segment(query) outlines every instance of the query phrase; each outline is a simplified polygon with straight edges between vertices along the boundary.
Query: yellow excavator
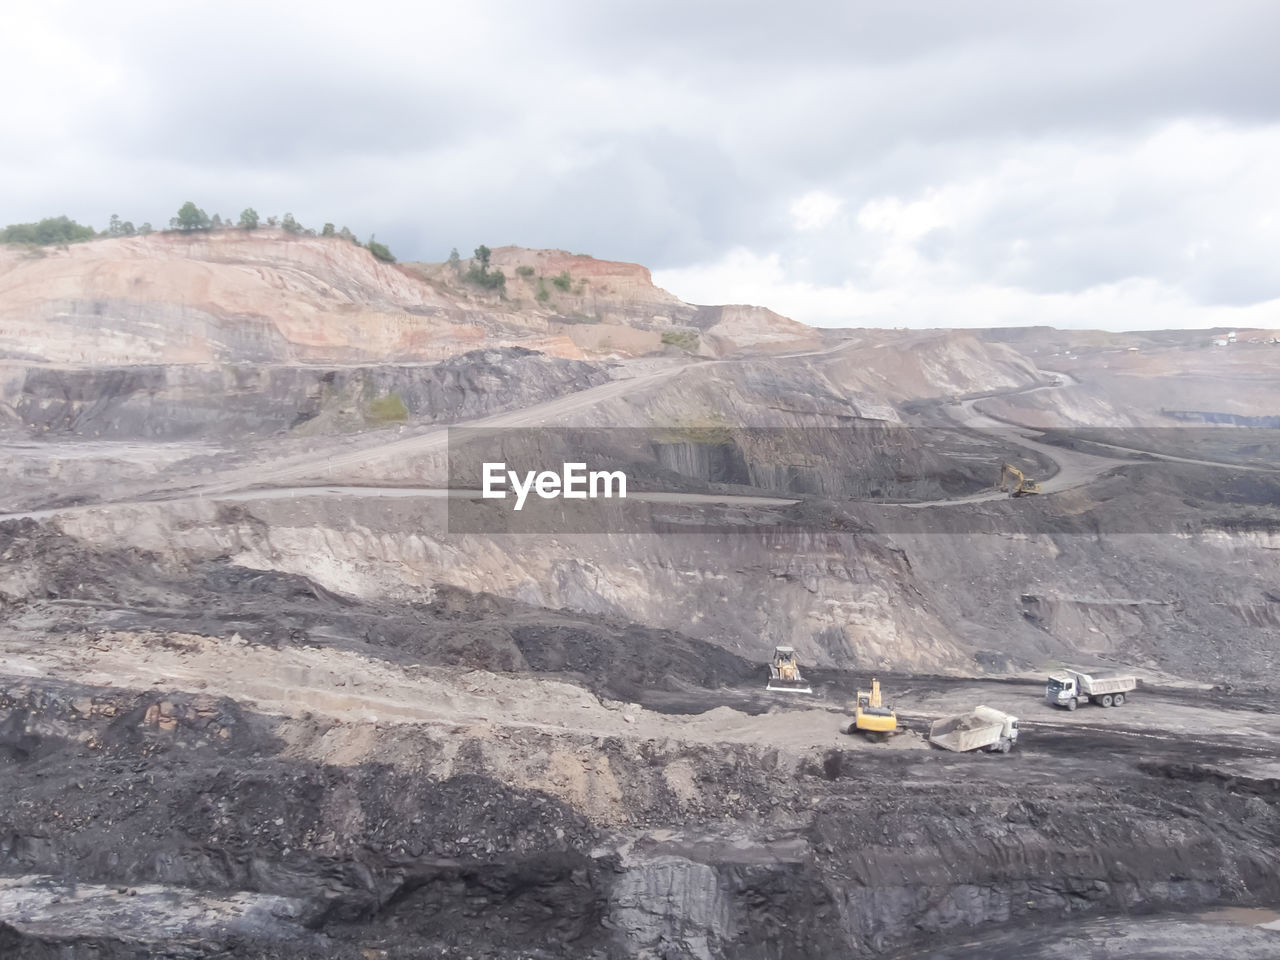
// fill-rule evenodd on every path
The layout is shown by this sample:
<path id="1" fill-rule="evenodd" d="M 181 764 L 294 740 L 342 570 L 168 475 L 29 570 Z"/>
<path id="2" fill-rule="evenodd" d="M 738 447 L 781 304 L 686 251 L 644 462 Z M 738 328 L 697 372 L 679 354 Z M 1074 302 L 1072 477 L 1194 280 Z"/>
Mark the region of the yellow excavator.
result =
<path id="1" fill-rule="evenodd" d="M 812 694 L 812 686 L 801 676 L 795 651 L 791 646 L 777 646 L 774 651 L 773 658 L 769 666 L 770 676 L 766 688 L 770 691 L 788 692 Z"/>
<path id="2" fill-rule="evenodd" d="M 849 732 L 858 731 L 883 739 L 897 731 L 897 718 L 893 708 L 884 706 L 878 679 L 873 678 L 870 691 L 858 690 L 857 695 L 854 722 Z"/>
<path id="3" fill-rule="evenodd" d="M 1017 497 L 1040 494 L 1042 492 L 1040 482 L 1026 478 L 1022 471 L 1013 465 L 1006 463 L 1002 465 L 999 486 L 1000 491 L 1008 491 L 1011 497 Z"/>

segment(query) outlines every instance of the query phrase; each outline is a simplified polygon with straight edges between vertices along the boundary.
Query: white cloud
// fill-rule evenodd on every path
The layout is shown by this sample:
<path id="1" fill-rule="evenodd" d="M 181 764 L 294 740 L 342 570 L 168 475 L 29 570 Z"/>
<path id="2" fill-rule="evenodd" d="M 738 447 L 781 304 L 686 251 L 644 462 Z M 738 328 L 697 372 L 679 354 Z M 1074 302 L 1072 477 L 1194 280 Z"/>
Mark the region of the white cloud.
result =
<path id="1" fill-rule="evenodd" d="M 110 213 L 163 224 L 186 198 L 227 217 L 247 205 L 314 225 L 330 219 L 389 242 L 400 258 L 436 258 L 483 243 L 553 246 L 644 263 L 684 283 L 695 300 L 756 300 L 804 318 L 892 315 L 896 322 L 938 323 L 951 316 L 1080 315 L 1083 303 L 1122 315 L 1124 325 L 1159 325 L 1156 314 L 1211 316 L 1211 307 L 1268 303 L 1280 287 L 1280 96 L 1270 39 L 1280 27 L 1280 5 L 1224 0 L 1209 12 L 1185 0 L 1139 0 L 1123 7 L 1090 2 L 1047 13 L 1034 5 L 985 2 L 921 21 L 908 4 L 809 5 L 804 15 L 763 3 L 733 19 L 661 0 L 632 6 L 498 3 L 431 8 L 402 2 L 363 17 L 334 2 L 100 3 L 51 0 L 0 8 L 0 56 L 21 85 L 0 101 L 0 180 L 13 185 L 0 224 L 62 213 L 102 226 Z M 735 274 L 745 255 L 766 275 Z"/>
<path id="2" fill-rule="evenodd" d="M 1242 128 L 1215 122 L 1177 121 L 1136 136 L 1115 136 L 1079 141 L 1046 138 L 1002 144 L 985 170 L 962 165 L 951 178 L 928 181 L 917 189 L 848 200 L 855 214 L 767 246 L 743 245 L 708 263 L 655 274 L 676 293 L 697 302 L 757 302 L 817 325 L 972 326 L 1041 324 L 1134 329 L 1228 325 L 1279 326 L 1280 262 L 1272 254 L 1280 245 L 1280 124 Z M 841 198 L 825 192 L 827 210 Z"/>
<path id="3" fill-rule="evenodd" d="M 843 200 L 822 191 L 811 191 L 796 199 L 790 206 L 790 211 L 795 228 L 800 231 L 813 231 L 827 226 L 835 217 L 843 205 Z"/>
<path id="4" fill-rule="evenodd" d="M 655 272 L 656 284 L 693 303 L 763 303 L 785 316 L 819 327 L 988 327 L 1046 325 L 1069 329 L 1149 330 L 1156 329 L 1195 329 L 1215 327 L 1280 329 L 1280 298 L 1246 306 L 1209 306 L 1197 303 L 1176 287 L 1150 280 L 1128 280 L 1069 293 L 1040 293 L 983 282 L 957 287 L 925 281 L 875 289 L 862 288 L 850 283 L 823 285 L 790 279 L 777 254 L 759 256 L 739 247 L 714 264 Z"/>

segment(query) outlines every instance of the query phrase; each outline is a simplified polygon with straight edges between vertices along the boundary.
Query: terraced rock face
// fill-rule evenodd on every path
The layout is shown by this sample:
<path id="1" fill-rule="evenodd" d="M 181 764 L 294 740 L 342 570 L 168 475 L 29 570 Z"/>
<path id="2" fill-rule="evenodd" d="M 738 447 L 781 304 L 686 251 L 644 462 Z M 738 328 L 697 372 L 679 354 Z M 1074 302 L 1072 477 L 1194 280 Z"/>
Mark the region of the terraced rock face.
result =
<path id="1" fill-rule="evenodd" d="M 431 365 L 353 367 L 267 366 L 64 369 L 25 366 L 7 382 L 12 435 L 55 442 L 17 443 L 3 464 L 8 510 L 127 499 L 130 505 L 67 512 L 59 523 L 90 541 L 134 544 L 185 564 L 227 554 L 247 565 L 308 575 L 334 590 L 372 597 L 420 598 L 444 586 L 603 614 L 690 634 L 761 660 L 777 642 L 791 642 L 809 663 L 883 670 L 1037 669 L 1046 659 L 1118 658 L 1131 667 L 1216 680 L 1260 679 L 1275 669 L 1275 551 L 1269 547 L 1276 476 L 1254 465 L 1237 476 L 1205 462 L 1126 462 L 1124 451 L 1062 439 L 1034 444 L 954 420 L 952 403 L 918 393 L 967 385 L 1008 397 L 1070 394 L 1082 387 L 1046 388 L 1026 360 L 967 335 L 891 334 L 882 349 L 862 335 L 812 355 L 658 366 L 638 374 L 515 348 L 487 349 Z M 563 517 L 498 542 L 444 501 L 397 488 L 478 487 L 480 455 L 469 473 L 450 470 L 448 435 L 431 427 L 496 414 L 515 446 L 529 441 L 548 462 L 615 457 L 640 490 L 798 499 L 793 505 L 635 507 L 626 521 L 569 527 Z M 1008 500 L 993 489 L 994 465 L 1005 460 L 1069 486 L 1051 498 Z M 931 385 L 929 370 L 951 361 L 962 371 Z M 207 497 L 235 492 L 251 499 L 231 508 Z M 308 489 L 313 484 L 343 484 L 339 497 Z M 1214 571 L 1234 570 L 1228 593 Z"/>
<path id="2" fill-rule="evenodd" d="M 1187 334 L 1145 335 L 1136 354 L 1112 334 L 812 331 L 759 307 L 694 307 L 653 286 L 645 268 L 552 251 L 494 250 L 506 295 L 468 283 L 465 264 L 382 265 L 348 242 L 264 232 L 104 241 L 31 257 L 0 252 L 0 645 L 0 955 L 24 958 L 379 957 L 526 958 L 1056 957 L 1062 942 L 1103 957 L 1117 941 L 1156 954 L 1217 940 L 1247 957 L 1267 956 L 1269 929 L 1190 915 L 1225 905 L 1265 913 L 1280 903 L 1275 692 L 1280 475 L 1266 428 L 1277 381 L 1262 351 L 1211 369 Z M 495 502 L 474 496 L 483 437 L 506 458 L 600 461 L 626 470 L 638 495 L 583 519 L 558 501 L 495 525 Z M 1131 668 L 1145 681 L 1123 709 L 1058 710 L 1043 701 L 1043 673 L 1062 662 Z M 967 712 L 981 702 L 1020 717 L 1020 745 L 1007 757 L 933 751 L 922 735 L 934 718 Z M 877 675 L 904 731 L 883 744 L 845 735 L 851 700 Z M 796 646 L 813 696 L 766 695 L 764 659 L 776 643 Z M 1006 461 L 1043 483 L 1043 495 L 1013 498 L 993 486 Z M 1170 407 L 1182 378 L 1195 388 Z"/>
<path id="3" fill-rule="evenodd" d="M 298 436 L 344 433 L 410 423 L 451 422 L 527 406 L 605 382 L 609 376 L 598 367 L 581 361 L 553 358 L 518 346 L 477 350 L 427 366 L 289 366 L 246 364 L 144 366 L 93 369 L 28 367 L 0 388 L 0 400 L 12 413 L 11 429 L 64 438 L 233 441 L 288 432 Z"/>

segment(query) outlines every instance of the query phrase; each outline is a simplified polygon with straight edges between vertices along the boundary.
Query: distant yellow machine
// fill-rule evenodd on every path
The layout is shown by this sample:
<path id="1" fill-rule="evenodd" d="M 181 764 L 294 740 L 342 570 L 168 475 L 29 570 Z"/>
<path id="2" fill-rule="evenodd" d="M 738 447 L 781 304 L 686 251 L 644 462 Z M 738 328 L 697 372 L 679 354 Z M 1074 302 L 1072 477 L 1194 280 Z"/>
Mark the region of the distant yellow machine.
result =
<path id="1" fill-rule="evenodd" d="M 853 729 L 864 733 L 885 737 L 897 731 L 897 717 L 892 708 L 883 705 L 880 685 L 878 679 L 873 678 L 870 691 L 857 691 Z"/>
<path id="2" fill-rule="evenodd" d="M 789 646 L 777 646 L 774 651 L 773 658 L 769 666 L 770 677 L 766 688 L 771 691 L 802 693 L 809 694 L 813 692 L 811 686 L 801 675 L 795 650 Z"/>
<path id="3" fill-rule="evenodd" d="M 1002 465 L 999 486 L 1000 491 L 1008 490 L 1012 497 L 1041 494 L 1041 484 L 1037 481 L 1027 479 L 1020 469 L 1008 463 Z"/>

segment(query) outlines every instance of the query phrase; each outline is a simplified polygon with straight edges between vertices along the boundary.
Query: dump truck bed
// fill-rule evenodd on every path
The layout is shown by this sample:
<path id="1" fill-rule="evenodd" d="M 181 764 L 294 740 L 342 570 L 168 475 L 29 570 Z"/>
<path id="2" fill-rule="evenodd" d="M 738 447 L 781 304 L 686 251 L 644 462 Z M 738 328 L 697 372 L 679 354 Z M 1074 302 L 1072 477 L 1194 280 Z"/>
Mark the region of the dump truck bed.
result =
<path id="1" fill-rule="evenodd" d="M 1002 714 L 989 708 L 979 707 L 969 713 L 938 719 L 931 724 L 928 741 L 946 749 L 956 752 L 965 752 L 986 747 L 999 741 L 1006 717 Z"/>
<path id="2" fill-rule="evenodd" d="M 1078 674 L 1081 691 L 1091 696 L 1105 694 L 1128 692 L 1136 689 L 1137 683 L 1136 677 L 1112 672 L 1104 674 Z"/>

